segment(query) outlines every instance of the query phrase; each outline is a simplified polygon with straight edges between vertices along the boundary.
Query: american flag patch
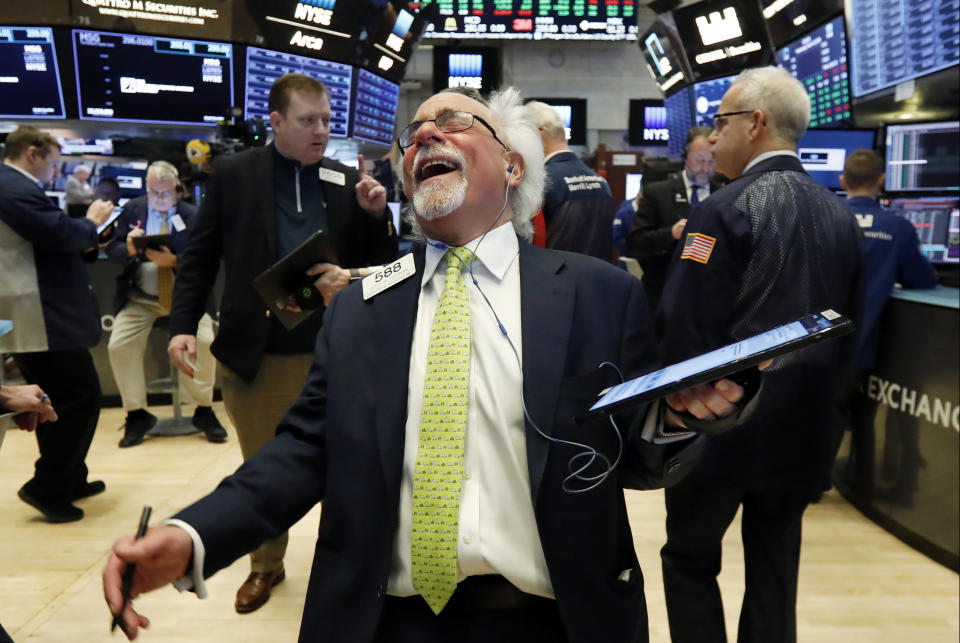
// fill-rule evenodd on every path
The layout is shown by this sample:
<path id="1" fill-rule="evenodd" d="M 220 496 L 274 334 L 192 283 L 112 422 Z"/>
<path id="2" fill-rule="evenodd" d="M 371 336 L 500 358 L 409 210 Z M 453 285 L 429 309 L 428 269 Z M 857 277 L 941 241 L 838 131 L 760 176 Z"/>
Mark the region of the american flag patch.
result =
<path id="1" fill-rule="evenodd" d="M 707 263 L 714 248 L 716 242 L 716 238 L 698 233 L 687 233 L 683 251 L 681 255 L 681 260 L 685 259 L 689 259 L 703 264 Z"/>

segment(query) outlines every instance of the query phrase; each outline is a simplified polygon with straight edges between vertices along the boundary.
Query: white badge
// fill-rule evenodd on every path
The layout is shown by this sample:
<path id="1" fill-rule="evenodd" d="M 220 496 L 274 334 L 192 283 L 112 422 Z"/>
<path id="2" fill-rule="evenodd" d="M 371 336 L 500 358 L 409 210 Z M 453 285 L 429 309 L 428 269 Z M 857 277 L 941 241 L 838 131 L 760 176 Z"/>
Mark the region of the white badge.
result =
<path id="1" fill-rule="evenodd" d="M 176 232 L 183 232 L 186 228 L 186 226 L 179 214 L 175 214 L 169 217 L 169 222 Z"/>
<path id="2" fill-rule="evenodd" d="M 408 253 L 399 259 L 381 268 L 363 279 L 362 284 L 364 300 L 368 300 L 381 292 L 414 275 L 416 271 L 414 259 L 412 253 Z"/>
<path id="3" fill-rule="evenodd" d="M 319 170 L 319 180 L 329 182 L 342 186 L 345 186 L 345 174 L 341 172 L 321 167 Z"/>

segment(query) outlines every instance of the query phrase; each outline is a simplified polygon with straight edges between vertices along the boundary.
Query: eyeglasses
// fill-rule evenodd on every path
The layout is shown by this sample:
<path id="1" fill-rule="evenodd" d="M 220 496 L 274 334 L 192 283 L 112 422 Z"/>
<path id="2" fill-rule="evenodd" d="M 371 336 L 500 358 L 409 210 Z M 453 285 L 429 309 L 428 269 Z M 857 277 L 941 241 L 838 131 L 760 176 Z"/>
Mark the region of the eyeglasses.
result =
<path id="1" fill-rule="evenodd" d="M 168 199 L 172 197 L 174 193 L 170 191 L 159 191 L 151 189 L 147 190 L 149 196 L 156 199 Z"/>
<path id="2" fill-rule="evenodd" d="M 723 126 L 723 120 L 729 117 L 747 114 L 751 114 L 754 110 L 740 110 L 742 111 L 737 111 L 721 113 L 716 114 L 713 119 L 713 125 L 715 130 L 720 131 Z"/>
<path id="3" fill-rule="evenodd" d="M 402 131 L 397 139 L 397 145 L 402 153 L 413 144 L 413 140 L 417 132 L 425 123 L 432 122 L 442 133 L 455 133 L 469 129 L 473 126 L 474 121 L 478 121 L 486 127 L 492 134 L 495 140 L 505 149 L 509 149 L 499 138 L 493 128 L 484 119 L 469 112 L 457 111 L 447 111 L 440 114 L 435 118 L 421 121 L 415 121 L 411 123 Z"/>

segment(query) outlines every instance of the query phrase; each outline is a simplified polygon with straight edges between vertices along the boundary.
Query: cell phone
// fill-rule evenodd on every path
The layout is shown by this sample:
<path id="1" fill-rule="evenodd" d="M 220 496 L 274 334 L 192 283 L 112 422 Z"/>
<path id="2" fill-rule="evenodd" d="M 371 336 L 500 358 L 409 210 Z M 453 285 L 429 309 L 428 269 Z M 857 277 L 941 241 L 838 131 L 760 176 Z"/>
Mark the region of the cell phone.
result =
<path id="1" fill-rule="evenodd" d="M 831 310 L 825 310 L 681 362 L 666 367 L 612 387 L 605 391 L 600 399 L 587 411 L 586 415 L 605 414 L 646 401 L 661 398 L 671 393 L 725 377 L 772 358 L 828 338 L 842 336 L 855 330 L 851 320 Z"/>
<path id="2" fill-rule="evenodd" d="M 118 207 L 113 209 L 110 215 L 106 221 L 97 227 L 97 234 L 102 233 L 114 223 L 120 215 L 124 209 Z"/>

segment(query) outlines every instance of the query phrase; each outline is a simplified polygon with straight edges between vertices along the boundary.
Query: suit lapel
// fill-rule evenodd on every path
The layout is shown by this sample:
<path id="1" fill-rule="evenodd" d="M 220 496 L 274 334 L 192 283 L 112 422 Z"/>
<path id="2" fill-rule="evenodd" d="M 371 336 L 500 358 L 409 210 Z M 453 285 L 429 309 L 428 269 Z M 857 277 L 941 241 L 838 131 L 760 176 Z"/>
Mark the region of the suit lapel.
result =
<path id="1" fill-rule="evenodd" d="M 414 252 L 416 274 L 362 304 L 373 308 L 376 346 L 374 352 L 379 358 L 374 375 L 375 389 L 378 401 L 376 408 L 376 427 L 382 465 L 390 498 L 398 494 L 404 447 L 406 409 L 408 392 L 409 368 L 413 334 L 424 264 L 424 249 L 421 245 Z"/>
<path id="2" fill-rule="evenodd" d="M 529 414 L 545 434 L 552 435 L 558 395 L 563 372 L 573 315 L 574 289 L 560 274 L 565 263 L 562 255 L 542 252 L 521 241 L 520 246 L 521 316 L 523 347 L 524 398 Z M 532 426 L 526 426 L 527 457 L 532 497 L 535 504 L 550 445 Z"/>
<path id="3" fill-rule="evenodd" d="M 333 248 L 341 249 L 340 234 L 344 224 L 341 220 L 346 217 L 349 211 L 349 206 L 343 202 L 348 193 L 345 188 L 328 181 L 321 181 L 321 183 L 328 225 L 325 231 L 329 237 Z M 321 161 L 320 167 L 328 169 L 340 170 L 333 167 L 333 161 L 324 157 Z M 344 260 L 341 256 L 340 261 Z"/>
<path id="4" fill-rule="evenodd" d="M 261 186 L 255 190 L 257 202 L 257 212 L 259 216 L 271 258 L 276 255 L 277 242 L 276 238 L 275 187 L 274 175 L 275 167 L 273 155 L 274 151 L 271 145 L 257 150 L 259 155 L 254 166 L 254 174 L 250 179 L 250 186 Z M 241 186 L 234 186 L 238 189 L 242 189 Z M 226 186 L 228 189 L 232 186 Z"/>

